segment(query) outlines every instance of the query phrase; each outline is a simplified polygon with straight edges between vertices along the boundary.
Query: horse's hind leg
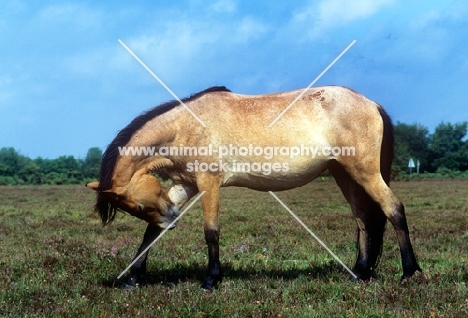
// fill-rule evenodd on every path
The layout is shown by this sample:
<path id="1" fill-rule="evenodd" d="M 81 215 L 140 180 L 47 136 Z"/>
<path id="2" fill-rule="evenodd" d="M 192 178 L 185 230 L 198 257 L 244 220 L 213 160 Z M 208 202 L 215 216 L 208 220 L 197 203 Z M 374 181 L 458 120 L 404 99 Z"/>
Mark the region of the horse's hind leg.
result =
<path id="1" fill-rule="evenodd" d="M 378 204 L 374 202 L 361 186 L 354 181 L 340 166 L 336 165 L 330 168 L 330 170 L 348 202 L 349 202 L 358 226 L 357 233 L 357 245 L 358 249 L 356 262 L 353 271 L 359 281 L 368 279 L 372 276 L 373 272 L 377 266 L 382 249 L 383 239 L 386 221 L 386 217 Z"/>
<path id="2" fill-rule="evenodd" d="M 402 260 L 403 274 L 402 279 L 410 277 L 417 271 L 421 271 L 421 269 L 417 263 L 410 239 L 409 235 L 409 231 L 406 219 L 404 206 L 395 196 L 392 191 L 383 179 L 380 173 L 362 173 L 358 175 L 355 168 L 350 170 L 354 170 L 354 179 L 359 183 L 374 202 L 378 203 L 381 209 L 394 228 L 397 238 L 400 250 Z"/>

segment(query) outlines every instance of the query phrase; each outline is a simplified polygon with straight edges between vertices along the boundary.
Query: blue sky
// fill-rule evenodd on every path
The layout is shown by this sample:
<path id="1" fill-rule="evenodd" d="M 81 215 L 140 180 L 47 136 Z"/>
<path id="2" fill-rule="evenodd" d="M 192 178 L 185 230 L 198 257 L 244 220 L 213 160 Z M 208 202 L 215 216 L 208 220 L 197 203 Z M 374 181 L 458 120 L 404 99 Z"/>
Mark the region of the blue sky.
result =
<path id="1" fill-rule="evenodd" d="M 356 44 L 314 85 L 343 85 L 358 91 L 384 106 L 395 122 L 420 123 L 432 131 L 442 121 L 455 123 L 468 120 L 468 1 L 329 0 L 315 1 L 237 1 L 233 0 L 207 1 L 34 1 L 12 1 L 0 3 L 0 147 L 13 147 L 25 156 L 51 158 L 66 155 L 84 158 L 89 147 L 106 147 L 118 131 L 143 111 L 173 98 L 119 43 L 119 38 L 181 98 L 214 85 L 223 85 L 235 92 L 247 94 L 263 94 L 306 87 L 339 54 L 355 39 Z"/>

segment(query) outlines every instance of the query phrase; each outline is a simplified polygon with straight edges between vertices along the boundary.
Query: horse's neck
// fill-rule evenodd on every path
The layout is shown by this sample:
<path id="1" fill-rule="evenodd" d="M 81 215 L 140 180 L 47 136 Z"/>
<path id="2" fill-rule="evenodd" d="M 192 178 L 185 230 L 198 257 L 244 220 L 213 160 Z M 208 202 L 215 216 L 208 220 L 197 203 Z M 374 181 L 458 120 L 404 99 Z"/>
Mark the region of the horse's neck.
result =
<path id="1" fill-rule="evenodd" d="M 113 185 L 118 187 L 122 187 L 127 186 L 130 182 L 135 172 L 142 168 L 135 164 L 135 160 L 131 160 L 133 156 L 120 156 L 116 163 L 113 174 L 112 181 Z"/>
<path id="2" fill-rule="evenodd" d="M 161 136 L 152 129 L 144 129 L 134 134 L 134 135 L 128 143 L 121 149 L 125 149 L 126 153 L 123 151 L 116 162 L 113 175 L 113 184 L 119 186 L 126 186 L 135 177 L 154 172 L 162 168 L 171 166 L 173 162 L 163 156 L 156 155 L 157 148 L 166 144 L 168 139 L 167 135 Z"/>
<path id="3" fill-rule="evenodd" d="M 158 116 L 149 121 L 139 130 L 134 133 L 132 137 L 126 145 L 127 150 L 130 148 L 141 151 L 141 155 L 133 154 L 129 151 L 125 156 L 119 156 L 115 166 L 113 177 L 113 182 L 117 183 L 121 186 L 128 184 L 135 175 L 154 172 L 162 168 L 169 168 L 174 164 L 171 160 L 157 153 L 157 148 L 164 146 L 171 147 L 171 146 L 190 145 L 194 142 L 194 136 L 197 136 L 197 141 L 204 145 L 207 144 L 206 140 L 200 142 L 200 139 L 206 138 L 206 128 L 194 119 L 191 114 L 181 107 L 178 107 L 167 113 Z M 145 149 L 148 155 L 143 155 Z"/>

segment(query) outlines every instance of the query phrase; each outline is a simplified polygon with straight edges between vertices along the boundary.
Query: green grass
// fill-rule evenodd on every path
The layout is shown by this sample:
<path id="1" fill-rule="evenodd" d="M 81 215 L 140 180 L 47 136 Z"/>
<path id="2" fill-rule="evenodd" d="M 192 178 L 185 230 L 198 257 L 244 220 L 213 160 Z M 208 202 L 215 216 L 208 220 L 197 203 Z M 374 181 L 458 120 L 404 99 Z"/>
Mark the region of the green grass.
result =
<path id="1" fill-rule="evenodd" d="M 82 317 L 375 317 L 468 317 L 468 180 L 427 180 L 393 183 L 392 187 L 399 198 L 405 203 L 414 246 L 425 276 L 419 275 L 401 286 L 399 280 L 402 273 L 398 248 L 393 230 L 388 226 L 377 279 L 367 283 L 352 283 L 341 266 L 268 194 L 237 188 L 223 189 L 221 203 L 221 261 L 224 266 L 224 280 L 221 286 L 212 292 L 204 292 L 199 288 L 208 262 L 202 227 L 202 213 L 199 202 L 182 218 L 176 230 L 168 232 L 152 249 L 148 265 L 148 283 L 145 287 L 131 291 L 122 290 L 116 278 L 130 262 L 140 242 L 145 226 L 143 221 L 121 214 L 111 226 L 103 228 L 92 212 L 94 194 L 83 186 L 0 187 L 0 316 L 13 317 L 47 316 Z M 277 194 L 349 267 L 354 264 L 356 252 L 355 241 L 356 229 L 347 204 L 335 184 L 330 181 L 316 181 L 302 188 Z"/>

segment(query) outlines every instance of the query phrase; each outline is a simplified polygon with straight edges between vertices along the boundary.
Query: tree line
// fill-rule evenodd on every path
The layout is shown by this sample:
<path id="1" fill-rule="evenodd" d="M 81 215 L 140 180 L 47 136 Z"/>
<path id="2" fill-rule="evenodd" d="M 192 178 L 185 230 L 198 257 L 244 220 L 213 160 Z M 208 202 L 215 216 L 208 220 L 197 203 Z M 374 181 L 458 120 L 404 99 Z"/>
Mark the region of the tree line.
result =
<path id="1" fill-rule="evenodd" d="M 468 123 L 464 122 L 454 124 L 441 122 L 436 128 L 434 132 L 430 134 L 427 128 L 419 124 L 414 124 L 410 125 L 398 122 L 394 127 L 395 141 L 395 158 L 393 164 L 393 170 L 395 175 L 406 175 L 409 171 L 408 164 L 411 157 L 415 164 L 420 163 L 419 172 L 423 174 L 436 174 L 444 176 L 463 176 L 468 177 L 468 141 L 466 137 L 467 133 Z M 414 173 L 416 169 L 412 169 Z"/>
<path id="2" fill-rule="evenodd" d="M 79 184 L 98 179 L 102 152 L 100 148 L 94 147 L 89 149 L 84 159 L 77 159 L 72 156 L 61 156 L 55 159 L 45 159 L 40 157 L 35 159 L 31 159 L 21 154 L 12 147 L 5 147 L 0 149 L 0 185 L 7 185 L 30 184 L 34 185 L 45 184 L 61 185 L 62 184 Z"/>
<path id="3" fill-rule="evenodd" d="M 408 162 L 411 157 L 415 163 L 419 162 L 419 173 L 423 176 L 435 176 L 450 177 L 457 176 L 468 177 L 468 141 L 466 137 L 467 133 L 468 123 L 464 122 L 454 124 L 448 123 L 440 123 L 431 134 L 427 128 L 419 124 L 407 124 L 398 122 L 394 125 L 395 145 L 395 157 L 392 170 L 394 179 L 403 178 L 409 174 Z M 71 156 L 61 156 L 55 159 L 45 159 L 41 158 L 31 159 L 21 154 L 12 147 L 5 147 L 0 149 L 0 185 L 38 184 L 78 184 L 98 179 L 102 152 L 100 148 L 94 147 L 89 149 L 84 159 L 78 159 Z M 415 167 L 413 173 L 417 172 Z"/>

